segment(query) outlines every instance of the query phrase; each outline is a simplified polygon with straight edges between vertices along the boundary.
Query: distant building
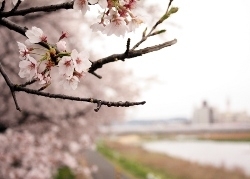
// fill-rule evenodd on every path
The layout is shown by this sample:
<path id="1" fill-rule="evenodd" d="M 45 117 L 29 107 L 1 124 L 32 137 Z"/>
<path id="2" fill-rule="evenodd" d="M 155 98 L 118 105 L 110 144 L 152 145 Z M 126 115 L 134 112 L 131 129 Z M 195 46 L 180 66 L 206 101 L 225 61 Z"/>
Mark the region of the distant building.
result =
<path id="1" fill-rule="evenodd" d="M 230 106 L 230 102 L 231 101 L 227 100 L 226 105 L 226 110 L 223 112 L 218 111 L 217 109 L 209 106 L 205 100 L 202 104 L 201 107 L 194 109 L 192 122 L 195 123 L 223 123 L 242 122 L 250 122 L 250 118 L 249 114 L 245 111 L 235 112 L 231 111 Z"/>
<path id="2" fill-rule="evenodd" d="M 204 100 L 201 107 L 194 110 L 193 117 L 193 122 L 196 123 L 214 123 L 215 121 L 215 116 L 213 108 L 208 106 L 207 102 L 205 101 Z"/>

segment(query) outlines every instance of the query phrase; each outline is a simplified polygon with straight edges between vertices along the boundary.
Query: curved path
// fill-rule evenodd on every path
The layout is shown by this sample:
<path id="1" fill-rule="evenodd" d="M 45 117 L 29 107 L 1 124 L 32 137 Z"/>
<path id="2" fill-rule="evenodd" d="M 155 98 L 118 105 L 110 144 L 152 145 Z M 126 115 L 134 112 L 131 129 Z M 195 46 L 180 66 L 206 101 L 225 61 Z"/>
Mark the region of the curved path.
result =
<path id="1" fill-rule="evenodd" d="M 128 177 L 121 173 L 107 160 L 100 154 L 98 152 L 94 151 L 88 151 L 90 150 L 86 151 L 85 150 L 84 154 L 88 163 L 89 166 L 95 165 L 98 166 L 98 171 L 92 174 L 93 179 L 129 179 Z"/>

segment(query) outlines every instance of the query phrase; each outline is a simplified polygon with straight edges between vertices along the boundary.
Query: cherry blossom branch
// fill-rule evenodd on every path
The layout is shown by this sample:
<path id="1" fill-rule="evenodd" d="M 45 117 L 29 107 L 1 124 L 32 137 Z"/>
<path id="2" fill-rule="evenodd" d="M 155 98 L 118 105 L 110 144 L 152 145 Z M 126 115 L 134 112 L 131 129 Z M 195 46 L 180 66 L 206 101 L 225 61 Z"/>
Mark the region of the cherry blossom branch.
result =
<path id="1" fill-rule="evenodd" d="M 27 93 L 50 98 L 61 99 L 67 100 L 78 101 L 87 102 L 97 104 L 97 108 L 95 110 L 97 113 L 103 104 L 104 105 L 110 107 L 128 107 L 138 105 L 143 105 L 147 102 L 144 101 L 140 102 L 131 102 L 127 101 L 125 102 L 119 101 L 117 102 L 105 101 L 93 98 L 83 98 L 70 96 L 59 94 L 55 94 L 43 92 L 36 90 L 27 88 L 20 85 L 13 84 L 7 75 L 3 68 L 1 62 L 0 64 L 0 72 L 5 80 L 7 85 L 9 86 L 11 93 L 15 103 L 16 107 L 17 110 L 21 111 L 21 109 L 18 104 L 17 101 L 15 94 L 15 92 L 19 92 L 22 91 Z"/>
<path id="2" fill-rule="evenodd" d="M 14 91 L 21 91 L 25 92 L 29 94 L 33 94 L 35 95 L 42 96 L 50 98 L 61 99 L 67 100 L 78 101 L 87 102 L 97 104 L 97 108 L 95 109 L 96 113 L 100 108 L 100 106 L 105 105 L 109 107 L 128 107 L 136 105 L 142 105 L 146 103 L 145 101 L 139 102 L 127 102 L 129 101 L 123 102 L 120 101 L 118 102 L 102 101 L 102 100 L 91 98 L 83 98 L 70 96 L 59 94 L 55 94 L 44 92 L 39 91 L 27 88 L 12 84 L 14 89 Z"/>
<path id="3" fill-rule="evenodd" d="M 174 45 L 177 41 L 176 39 L 160 44 L 153 46 L 148 47 L 143 49 L 137 50 L 129 50 L 130 44 L 130 39 L 127 41 L 126 50 L 123 54 L 114 54 L 104 58 L 98 60 L 93 62 L 88 72 L 99 78 L 101 78 L 101 76 L 95 73 L 96 70 L 100 68 L 102 68 L 103 65 L 108 63 L 118 61 L 116 60 L 121 60 L 123 61 L 128 58 L 132 58 L 136 57 L 141 56 L 144 54 L 156 51 L 169 46 Z M 0 24 L 4 25 L 5 26 L 11 30 L 13 30 L 25 36 L 25 33 L 27 29 L 26 27 L 22 27 L 7 19 L 7 18 L 4 18 L 0 19 Z M 43 42 L 39 42 L 39 44 L 46 48 L 50 49 L 49 48 L 48 44 L 47 44 Z"/>
<path id="4" fill-rule="evenodd" d="M 31 7 L 26 9 L 13 11 L 5 12 L 0 12 L 0 17 L 4 17 L 17 16 L 24 16 L 31 13 L 40 12 L 50 12 L 62 9 L 72 9 L 73 7 L 73 3 L 75 2 L 71 1 L 73 2 L 69 2 L 53 5 L 45 6 L 35 7 Z"/>
<path id="5" fill-rule="evenodd" d="M 89 72 L 92 73 L 97 70 L 97 69 L 102 68 L 103 65 L 108 63 L 118 61 L 116 60 L 121 60 L 123 61 L 128 58 L 132 58 L 136 57 L 141 56 L 148 53 L 160 50 L 164 48 L 175 44 L 176 42 L 177 44 L 177 39 L 173 39 L 173 40 L 165 42 L 165 43 L 160 44 L 153 46 L 148 47 L 138 50 L 129 50 L 129 51 L 126 49 L 125 53 L 119 54 L 114 54 L 104 58 L 98 60 L 93 62 L 91 68 L 90 66 Z"/>

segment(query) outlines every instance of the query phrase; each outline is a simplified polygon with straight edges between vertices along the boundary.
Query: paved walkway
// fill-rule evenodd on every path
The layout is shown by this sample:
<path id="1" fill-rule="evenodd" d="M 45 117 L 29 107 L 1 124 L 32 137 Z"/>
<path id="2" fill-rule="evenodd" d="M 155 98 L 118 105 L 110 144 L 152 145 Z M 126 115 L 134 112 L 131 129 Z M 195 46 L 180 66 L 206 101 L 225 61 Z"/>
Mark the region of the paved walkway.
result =
<path id="1" fill-rule="evenodd" d="M 93 179 L 129 179 L 129 178 L 115 169 L 115 167 L 100 154 L 98 152 L 92 151 L 86 151 L 84 154 L 88 163 L 89 166 L 96 165 L 98 166 L 98 171 L 92 174 Z"/>

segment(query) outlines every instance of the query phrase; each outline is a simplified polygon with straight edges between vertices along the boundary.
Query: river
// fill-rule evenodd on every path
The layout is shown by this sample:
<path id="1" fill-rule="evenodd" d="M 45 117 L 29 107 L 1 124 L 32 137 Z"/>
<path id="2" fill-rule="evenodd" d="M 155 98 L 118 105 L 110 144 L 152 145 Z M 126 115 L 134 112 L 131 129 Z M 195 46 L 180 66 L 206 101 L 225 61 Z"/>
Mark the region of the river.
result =
<path id="1" fill-rule="evenodd" d="M 164 140 L 162 141 L 157 141 L 144 143 L 142 147 L 147 150 L 167 154 L 171 156 L 187 160 L 192 162 L 196 162 L 201 164 L 217 166 L 218 167 L 223 166 L 228 169 L 240 168 L 248 175 L 250 175 L 250 142 L 221 142 L 211 141 L 189 140 L 172 140 L 174 141 L 168 140 Z"/>

